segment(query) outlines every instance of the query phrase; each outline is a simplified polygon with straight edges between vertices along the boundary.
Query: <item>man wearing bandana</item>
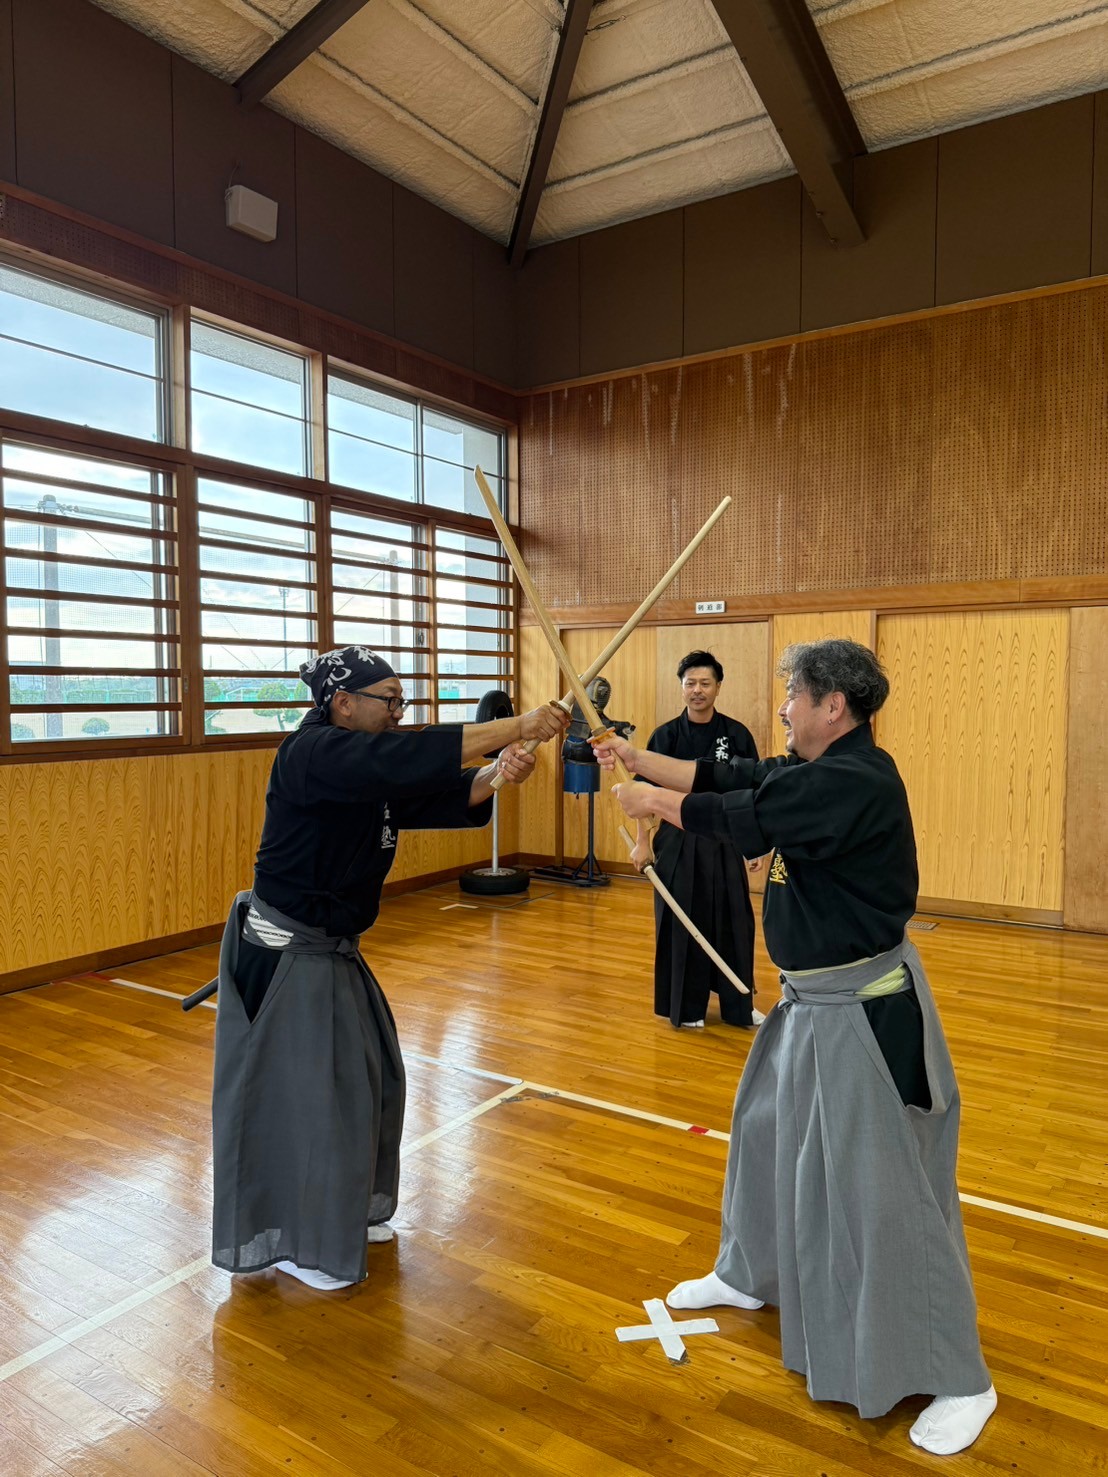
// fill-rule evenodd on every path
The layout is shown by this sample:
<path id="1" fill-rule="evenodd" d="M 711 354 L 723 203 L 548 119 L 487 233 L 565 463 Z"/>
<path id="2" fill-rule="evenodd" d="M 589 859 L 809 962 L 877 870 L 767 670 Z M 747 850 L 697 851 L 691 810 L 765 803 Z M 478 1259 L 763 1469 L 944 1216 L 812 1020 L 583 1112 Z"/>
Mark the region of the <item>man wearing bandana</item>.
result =
<path id="1" fill-rule="evenodd" d="M 518 743 L 560 735 L 568 719 L 554 704 L 492 723 L 399 730 L 405 703 L 400 680 L 382 657 L 359 645 L 321 655 L 300 669 L 316 704 L 276 751 L 252 892 L 237 895 L 221 946 L 213 1103 L 214 1188 L 213 1263 L 233 1273 L 273 1267 L 319 1290 L 347 1287 L 367 1276 L 367 1245 L 393 1239 L 387 1221 L 396 1209 L 405 1093 L 404 1067 L 388 1002 L 358 948 L 360 935 L 373 925 L 400 831 L 486 825 L 491 814 L 491 783 L 498 769 L 511 784 L 525 781 L 536 762 Z M 463 767 L 499 748 L 499 759 L 481 769 Z"/>

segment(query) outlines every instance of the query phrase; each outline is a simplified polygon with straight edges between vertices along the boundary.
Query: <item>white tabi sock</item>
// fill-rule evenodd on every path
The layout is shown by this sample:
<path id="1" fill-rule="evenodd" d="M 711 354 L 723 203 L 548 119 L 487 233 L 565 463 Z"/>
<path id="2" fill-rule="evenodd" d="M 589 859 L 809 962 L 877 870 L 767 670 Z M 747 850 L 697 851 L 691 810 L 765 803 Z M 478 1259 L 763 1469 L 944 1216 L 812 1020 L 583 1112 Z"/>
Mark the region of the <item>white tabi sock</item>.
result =
<path id="1" fill-rule="evenodd" d="M 766 1019 L 765 1015 L 756 1008 L 752 1008 L 752 1025 L 756 1026 L 760 1026 Z"/>
<path id="2" fill-rule="evenodd" d="M 684 1029 L 703 1029 L 705 1025 L 704 1020 L 696 1020 L 696 1021 L 679 1022 L 679 1028 Z"/>
<path id="3" fill-rule="evenodd" d="M 764 1306 L 763 1302 L 738 1291 L 722 1281 L 713 1271 L 704 1277 L 679 1283 L 665 1298 L 666 1305 L 675 1309 L 700 1309 L 717 1306 L 731 1306 L 748 1310 L 755 1310 Z"/>
<path id="4" fill-rule="evenodd" d="M 372 1224 L 367 1227 L 367 1243 L 376 1244 L 391 1242 L 395 1237 L 396 1233 L 388 1222 Z"/>
<path id="5" fill-rule="evenodd" d="M 975 1396 L 949 1397 L 938 1397 L 920 1414 L 909 1433 L 911 1441 L 917 1446 L 935 1454 L 947 1455 L 959 1452 L 970 1446 L 977 1438 L 997 1406 L 997 1396 L 993 1385 L 988 1390 Z"/>
<path id="6" fill-rule="evenodd" d="M 274 1264 L 276 1269 L 300 1281 L 313 1289 L 327 1291 L 339 1290 L 355 1285 L 352 1281 L 340 1280 L 318 1270 L 301 1268 L 291 1261 L 284 1260 Z"/>

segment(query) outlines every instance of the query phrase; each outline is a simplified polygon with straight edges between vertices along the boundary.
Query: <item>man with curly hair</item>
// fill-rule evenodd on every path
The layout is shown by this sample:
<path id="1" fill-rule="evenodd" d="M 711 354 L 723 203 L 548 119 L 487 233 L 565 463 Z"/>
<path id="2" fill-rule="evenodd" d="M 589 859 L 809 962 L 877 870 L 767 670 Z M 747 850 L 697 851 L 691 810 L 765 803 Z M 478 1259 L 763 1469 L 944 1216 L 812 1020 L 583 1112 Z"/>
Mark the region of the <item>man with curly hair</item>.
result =
<path id="1" fill-rule="evenodd" d="M 907 796 L 893 759 L 874 743 L 870 720 L 886 700 L 889 684 L 873 652 L 851 641 L 827 640 L 786 649 L 778 673 L 788 679 L 780 714 L 788 753 L 778 759 L 686 762 L 638 751 L 615 739 L 598 746 L 599 761 L 611 768 L 613 754 L 653 785 L 618 785 L 618 799 L 632 818 L 652 813 L 695 834 L 728 837 L 745 856 L 775 850 L 762 901 L 766 946 L 781 971 L 783 998 L 759 1030 L 737 1091 L 723 1200 L 721 1245 L 713 1271 L 677 1285 L 666 1298 L 672 1308 L 779 1306 L 784 1364 L 805 1376 L 811 1398 L 852 1403 L 863 1417 L 880 1417 L 908 1395 L 934 1395 L 909 1432 L 913 1443 L 939 1455 L 960 1451 L 976 1440 L 997 1403 L 980 1347 L 974 1294 L 956 1187 L 959 1094 L 943 1032 L 919 955 L 904 931 L 918 900 L 916 849 Z"/>

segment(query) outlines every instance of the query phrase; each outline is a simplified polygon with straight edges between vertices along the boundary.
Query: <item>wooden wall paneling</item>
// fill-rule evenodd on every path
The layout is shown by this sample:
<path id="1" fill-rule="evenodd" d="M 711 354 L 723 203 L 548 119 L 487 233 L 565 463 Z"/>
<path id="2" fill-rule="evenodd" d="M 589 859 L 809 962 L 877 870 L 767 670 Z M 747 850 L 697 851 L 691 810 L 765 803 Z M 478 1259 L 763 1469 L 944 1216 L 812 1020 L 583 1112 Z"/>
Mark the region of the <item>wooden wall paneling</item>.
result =
<path id="1" fill-rule="evenodd" d="M 724 680 L 718 704 L 718 710 L 745 724 L 752 734 L 761 754 L 766 754 L 771 732 L 769 680 L 770 625 L 768 621 L 659 626 L 656 635 L 657 660 L 655 726 L 679 715 L 683 707 L 676 669 L 680 660 L 692 650 L 708 650 L 717 657 L 724 669 Z M 638 741 L 645 743 L 647 734 L 643 733 Z"/>
<path id="2" fill-rule="evenodd" d="M 76 957 L 214 924 L 224 917 L 234 892 L 250 885 L 272 751 L 249 750 L 216 754 L 14 765 L 0 769 L 0 809 L 8 832 L 0 852 L 0 974 L 58 959 Z"/>
<path id="3" fill-rule="evenodd" d="M 927 581 L 930 515 L 931 442 L 931 333 L 927 324 L 911 324 L 855 340 L 842 335 L 803 345 L 801 359 L 799 496 L 797 500 L 795 586 L 798 591 L 880 584 L 905 585 Z"/>
<path id="4" fill-rule="evenodd" d="M 798 435 L 801 416 L 798 345 L 762 350 L 673 372 L 672 469 L 673 501 L 678 512 L 680 546 L 689 542 L 697 527 L 726 493 L 734 498 L 733 508 L 676 582 L 671 595 L 697 599 L 795 588 L 795 509 L 804 492 L 798 482 Z M 644 496 L 635 501 L 635 516 L 646 522 L 675 516 L 667 504 L 651 507 Z"/>
<path id="5" fill-rule="evenodd" d="M 538 748 L 536 772 L 520 790 L 517 827 L 517 848 L 521 854 L 548 857 L 556 854 L 556 817 L 561 811 L 562 800 L 559 779 L 558 759 L 560 744 L 552 741 Z M 527 711 L 564 693 L 554 659 L 538 625 L 521 626 L 518 665 L 521 710 Z"/>
<path id="6" fill-rule="evenodd" d="M 932 137 L 853 160 L 854 205 L 867 236 L 864 242 L 846 249 L 835 247 L 806 195 L 803 202 L 803 332 L 851 321 L 864 321 L 929 308 L 935 302 L 935 193 L 938 151 L 938 140 Z"/>
<path id="7" fill-rule="evenodd" d="M 842 611 L 775 614 L 772 621 L 772 637 L 769 667 L 770 687 L 770 735 L 767 748 L 760 752 L 779 754 L 784 752 L 783 735 L 777 713 L 785 697 L 785 681 L 776 675 L 776 667 L 783 651 L 790 645 L 834 638 L 851 640 L 875 649 L 875 615 L 871 610 Z"/>
<path id="8" fill-rule="evenodd" d="M 1103 718 L 1108 708 L 1108 608 L 1073 609 L 1070 613 L 1069 703 L 1067 741 L 1064 893 L 1063 912 L 1066 927 L 1108 933 L 1108 735 Z"/>
<path id="9" fill-rule="evenodd" d="M 174 244 L 171 52 L 85 0 L 12 0 L 18 182 L 25 188 L 165 244 Z"/>
<path id="10" fill-rule="evenodd" d="M 792 335 L 801 331 L 801 256 L 799 227 L 802 191 L 797 175 L 690 205 L 684 209 L 683 297 L 684 301 L 684 354 L 693 354 Z"/>
<path id="11" fill-rule="evenodd" d="M 0 0 L 0 180 L 11 181 L 16 180 L 16 135 L 14 83 L 13 32 L 12 0 Z"/>
<path id="12" fill-rule="evenodd" d="M 517 383 L 528 386 L 575 378 L 581 371 L 580 344 L 579 273 L 580 238 L 574 237 L 530 252 L 514 275 L 515 299 Z"/>
<path id="13" fill-rule="evenodd" d="M 509 385 L 516 384 L 516 342 L 514 311 L 514 270 L 509 265 L 502 245 L 475 231 L 471 236 L 473 280 L 473 366 L 475 371 Z"/>
<path id="14" fill-rule="evenodd" d="M 635 743 L 643 743 L 652 730 L 656 705 L 656 630 L 651 627 L 639 627 L 629 638 L 605 669 L 605 673 L 612 686 L 612 697 L 609 707 L 610 717 L 632 721 L 636 726 Z M 610 782 L 605 778 L 595 800 L 596 854 L 601 861 L 627 862 L 627 850 L 617 832 L 624 813 L 609 796 Z M 587 797 L 564 796 L 564 846 L 566 857 L 575 860 L 584 856 L 587 848 Z M 581 671 L 587 667 L 613 634 L 610 630 L 586 628 L 565 632 L 565 647 Z"/>
<path id="15" fill-rule="evenodd" d="M 1095 95 L 1092 208 L 1093 214 L 1092 226 L 1091 271 L 1094 276 L 1108 273 L 1108 93 L 1100 92 Z"/>
<path id="16" fill-rule="evenodd" d="M 907 786 L 916 828 L 922 895 L 1061 914 L 1063 874 L 1063 814 L 1066 774 L 1068 612 L 1049 610 L 885 616 L 878 622 L 878 651 L 889 675 L 892 693 L 879 718 L 879 743 L 893 755 Z"/>
<path id="17" fill-rule="evenodd" d="M 1021 578 L 1103 572 L 1108 563 L 1108 422 L 1104 416 L 1105 378 L 1103 344 L 1108 328 L 1108 294 L 1097 292 L 1027 300 L 998 307 L 986 313 L 945 317 L 929 326 L 934 342 L 930 576 L 931 580 Z"/>
<path id="18" fill-rule="evenodd" d="M 312 133 L 298 127 L 295 131 L 296 253 L 296 295 L 323 309 L 340 314 L 383 334 L 394 332 L 393 183 Z"/>
<path id="19" fill-rule="evenodd" d="M 549 607 L 588 603 L 592 589 L 600 589 L 605 600 L 638 602 L 690 539 L 682 536 L 682 491 L 672 483 L 671 452 L 678 373 L 674 372 L 613 380 L 577 391 L 560 391 L 532 398 L 525 409 L 520 439 L 521 520 L 527 533 L 523 550 L 540 595 Z M 707 514 L 707 496 L 689 514 L 694 532 Z"/>
<path id="20" fill-rule="evenodd" d="M 243 109 L 233 88 L 177 55 L 173 57 L 173 157 L 176 245 L 179 250 L 283 292 L 296 292 L 297 265 L 295 125 L 268 108 Z M 243 185 L 278 202 L 277 239 L 262 243 L 226 226 L 224 192 L 231 183 Z"/>
<path id="21" fill-rule="evenodd" d="M 474 348 L 472 251 L 473 229 L 412 192 L 396 184 L 393 196 L 395 315 L 395 333 L 401 340 L 466 368 L 473 368 Z"/>
<path id="22" fill-rule="evenodd" d="M 938 193 L 936 250 L 936 303 L 964 301 L 1083 277 L 1090 273 L 1094 122 L 1094 98 L 1088 94 L 939 136 Z"/>
<path id="23" fill-rule="evenodd" d="M 683 353 L 682 211 L 675 210 L 631 221 L 580 237 L 580 276 L 581 372 L 587 374 L 677 357 Z"/>

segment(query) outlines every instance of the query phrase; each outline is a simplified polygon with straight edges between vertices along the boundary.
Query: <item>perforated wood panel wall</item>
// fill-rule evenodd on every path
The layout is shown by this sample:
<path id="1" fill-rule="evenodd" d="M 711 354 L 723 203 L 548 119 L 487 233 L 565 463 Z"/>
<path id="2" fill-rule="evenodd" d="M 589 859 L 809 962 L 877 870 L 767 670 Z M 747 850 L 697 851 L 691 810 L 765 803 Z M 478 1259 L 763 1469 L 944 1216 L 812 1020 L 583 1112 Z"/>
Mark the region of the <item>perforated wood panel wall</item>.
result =
<path id="1" fill-rule="evenodd" d="M 736 509 L 675 584 L 674 597 L 693 598 L 1101 573 L 1108 569 L 1108 289 L 1098 287 L 770 349 L 529 396 L 521 403 L 521 517 L 539 590 L 555 608 L 639 599 L 643 570 L 672 557 L 725 492 L 735 496 Z"/>

